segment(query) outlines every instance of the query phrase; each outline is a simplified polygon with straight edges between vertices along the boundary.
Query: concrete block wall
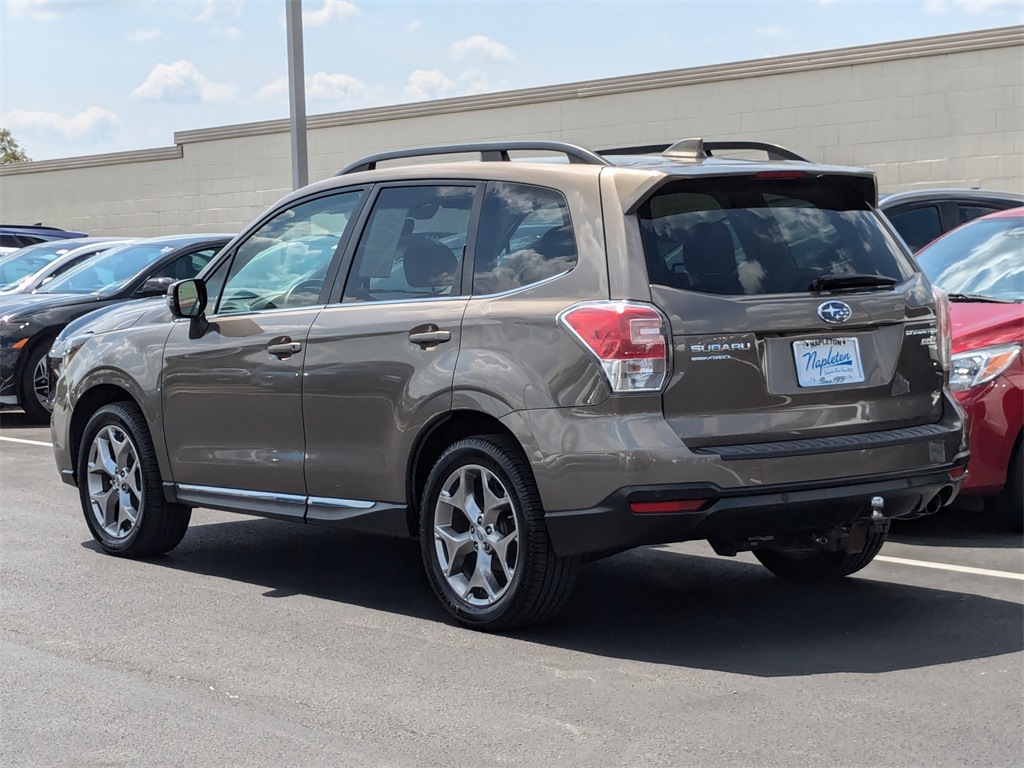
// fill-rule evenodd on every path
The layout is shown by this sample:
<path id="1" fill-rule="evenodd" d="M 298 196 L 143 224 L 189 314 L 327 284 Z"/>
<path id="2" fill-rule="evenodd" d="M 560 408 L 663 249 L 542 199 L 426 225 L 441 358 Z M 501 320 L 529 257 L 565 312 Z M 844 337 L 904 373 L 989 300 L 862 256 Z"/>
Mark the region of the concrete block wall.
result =
<path id="1" fill-rule="evenodd" d="M 885 192 L 932 186 L 980 187 L 1024 193 L 1024 26 L 801 55 L 318 116 L 309 119 L 310 180 L 323 179 L 364 155 L 403 147 L 481 140 L 558 139 L 593 148 L 668 142 L 687 137 L 754 138 L 788 146 L 815 161 L 874 168 Z M 102 234 L 154 235 L 188 231 L 236 231 L 290 190 L 288 121 L 280 120 L 177 133 L 171 148 L 0 167 L 0 221 L 45 222 Z"/>

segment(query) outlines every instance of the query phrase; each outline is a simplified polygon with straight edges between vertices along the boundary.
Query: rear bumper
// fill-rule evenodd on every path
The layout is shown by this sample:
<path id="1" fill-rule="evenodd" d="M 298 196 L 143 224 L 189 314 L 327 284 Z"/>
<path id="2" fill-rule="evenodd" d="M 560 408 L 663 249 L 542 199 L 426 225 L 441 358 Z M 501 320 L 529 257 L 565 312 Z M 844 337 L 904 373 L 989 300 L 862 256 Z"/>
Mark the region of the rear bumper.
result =
<path id="1" fill-rule="evenodd" d="M 965 453 L 947 467 L 907 476 L 862 478 L 853 483 L 765 487 L 752 494 L 749 490 L 727 491 L 710 484 L 686 484 L 622 488 L 595 508 L 547 513 L 545 520 L 554 546 L 559 555 L 567 556 L 619 551 L 637 546 L 705 539 L 733 544 L 754 539 L 783 541 L 800 533 L 824 531 L 870 517 L 872 497 L 880 496 L 884 501 L 883 516 L 890 518 L 920 514 L 930 505 L 950 503 L 956 496 L 963 481 L 962 469 L 969 458 Z M 630 503 L 701 498 L 707 501 L 699 511 L 655 514 L 632 513 Z"/>

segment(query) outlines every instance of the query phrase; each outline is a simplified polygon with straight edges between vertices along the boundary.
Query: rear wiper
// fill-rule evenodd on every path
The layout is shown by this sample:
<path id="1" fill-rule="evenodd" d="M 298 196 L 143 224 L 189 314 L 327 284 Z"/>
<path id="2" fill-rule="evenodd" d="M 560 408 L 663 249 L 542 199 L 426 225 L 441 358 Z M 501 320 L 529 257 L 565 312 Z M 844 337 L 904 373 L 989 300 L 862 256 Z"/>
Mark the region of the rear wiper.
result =
<path id="1" fill-rule="evenodd" d="M 834 290 L 869 288 L 891 288 L 899 282 L 894 278 L 877 275 L 863 274 L 836 274 L 822 276 L 815 278 L 808 287 L 809 291 L 816 292 Z"/>
<path id="2" fill-rule="evenodd" d="M 951 293 L 947 295 L 950 301 L 967 302 L 1006 303 L 1018 303 L 1020 300 L 976 294 Z"/>

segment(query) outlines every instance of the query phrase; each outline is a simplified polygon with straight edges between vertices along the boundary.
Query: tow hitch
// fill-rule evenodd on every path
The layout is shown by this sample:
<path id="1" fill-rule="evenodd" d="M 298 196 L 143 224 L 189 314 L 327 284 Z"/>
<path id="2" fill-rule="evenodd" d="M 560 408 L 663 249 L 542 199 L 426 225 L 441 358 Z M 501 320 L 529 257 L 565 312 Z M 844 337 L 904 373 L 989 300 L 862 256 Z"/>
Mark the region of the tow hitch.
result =
<path id="1" fill-rule="evenodd" d="M 749 551 L 782 549 L 787 551 L 808 552 L 824 549 L 831 552 L 845 552 L 849 554 L 858 554 L 864 551 L 868 538 L 869 532 L 884 533 L 889 529 L 890 519 L 884 515 L 885 501 L 880 495 L 870 499 L 870 516 L 859 517 L 847 525 L 837 525 L 825 531 L 787 536 L 761 535 L 731 541 L 719 539 L 708 541 L 716 553 L 723 556 L 733 556 L 741 551 Z"/>

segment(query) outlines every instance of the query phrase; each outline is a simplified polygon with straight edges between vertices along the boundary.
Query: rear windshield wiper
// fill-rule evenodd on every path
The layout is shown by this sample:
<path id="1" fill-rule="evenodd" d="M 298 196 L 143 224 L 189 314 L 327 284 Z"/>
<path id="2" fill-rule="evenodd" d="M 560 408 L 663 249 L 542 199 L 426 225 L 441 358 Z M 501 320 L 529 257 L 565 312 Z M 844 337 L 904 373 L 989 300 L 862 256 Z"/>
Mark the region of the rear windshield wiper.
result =
<path id="1" fill-rule="evenodd" d="M 976 294 L 951 293 L 947 295 L 950 301 L 965 302 L 1009 303 L 1019 303 L 1021 300 Z"/>
<path id="2" fill-rule="evenodd" d="M 814 292 L 833 290 L 868 288 L 890 288 L 899 283 L 896 279 L 879 275 L 861 274 L 835 274 L 817 277 L 811 283 L 808 290 Z"/>

